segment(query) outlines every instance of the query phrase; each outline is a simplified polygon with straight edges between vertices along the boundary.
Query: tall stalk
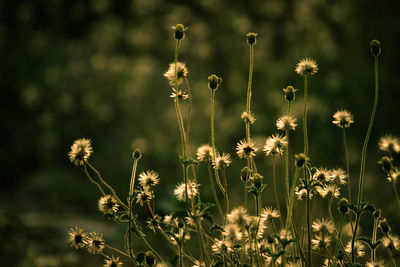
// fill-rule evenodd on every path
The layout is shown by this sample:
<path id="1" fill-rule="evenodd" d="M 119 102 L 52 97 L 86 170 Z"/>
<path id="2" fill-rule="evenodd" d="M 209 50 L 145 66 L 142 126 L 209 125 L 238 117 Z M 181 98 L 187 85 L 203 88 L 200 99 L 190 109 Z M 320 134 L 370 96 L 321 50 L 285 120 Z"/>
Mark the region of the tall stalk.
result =
<path id="1" fill-rule="evenodd" d="M 308 89 L 308 74 L 307 74 L 305 75 L 304 76 L 304 96 L 303 115 L 303 126 L 304 144 L 304 154 L 308 156 L 308 152 L 309 146 L 308 141 L 307 122 L 307 107 Z"/>

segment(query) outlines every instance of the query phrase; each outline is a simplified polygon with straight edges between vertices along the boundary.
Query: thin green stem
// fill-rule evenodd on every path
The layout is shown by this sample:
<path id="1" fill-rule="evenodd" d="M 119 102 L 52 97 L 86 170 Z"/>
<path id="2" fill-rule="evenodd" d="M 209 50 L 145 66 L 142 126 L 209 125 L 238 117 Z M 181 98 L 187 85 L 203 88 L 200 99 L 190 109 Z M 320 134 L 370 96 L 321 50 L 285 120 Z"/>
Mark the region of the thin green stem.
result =
<path id="1" fill-rule="evenodd" d="M 254 58 L 254 46 L 252 45 L 250 45 L 249 70 L 249 74 L 247 91 L 246 106 L 246 112 L 249 116 L 251 113 L 251 99 L 252 91 L 251 93 L 252 85 Z M 251 136 L 250 133 L 250 123 L 247 119 L 246 121 L 246 140 L 249 141 L 250 141 Z"/>
<path id="2" fill-rule="evenodd" d="M 395 193 L 397 203 L 400 209 L 400 200 L 398 192 L 396 185 L 396 183 L 394 179 L 390 179 L 392 180 L 391 184 L 392 182 L 393 189 Z"/>
<path id="3" fill-rule="evenodd" d="M 183 263 L 182 250 L 182 245 L 179 245 L 179 267 L 183 267 Z"/>
<path id="4" fill-rule="evenodd" d="M 338 254 L 339 246 L 338 246 L 341 240 L 341 236 L 344 222 L 345 217 L 344 214 L 342 214 L 341 221 L 339 228 L 339 229 L 337 237 L 337 241 L 335 247 L 335 252 L 334 257 L 335 257 L 334 261 L 334 265 L 332 266 L 336 266 L 336 263 Z"/>
<path id="5" fill-rule="evenodd" d="M 228 214 L 229 212 L 230 207 L 229 202 L 228 190 L 227 185 L 226 171 L 226 167 L 224 166 L 223 166 L 221 171 L 222 173 L 224 189 L 226 194 L 225 195 L 225 214 Z"/>
<path id="6" fill-rule="evenodd" d="M 378 222 L 378 218 L 374 217 L 374 221 L 372 237 L 372 244 L 375 244 L 376 243 L 377 235 Z M 371 261 L 375 261 L 375 249 L 371 248 Z"/>
<path id="7" fill-rule="evenodd" d="M 304 154 L 308 156 L 308 152 L 309 146 L 308 141 L 307 122 L 307 107 L 308 89 L 308 75 L 305 75 L 304 78 L 304 98 L 303 117 L 303 125 L 304 143 Z"/>
<path id="8" fill-rule="evenodd" d="M 106 244 L 104 244 L 105 247 L 109 249 L 113 250 L 118 253 L 129 258 L 130 258 L 130 256 L 122 251 L 118 249 L 113 247 Z"/>
<path id="9" fill-rule="evenodd" d="M 354 245 L 357 232 L 359 222 L 360 218 L 360 214 L 358 210 L 356 216 L 356 221 L 354 231 L 352 236 L 351 245 L 351 263 L 354 263 L 355 256 L 354 249 Z"/>
<path id="10" fill-rule="evenodd" d="M 277 208 L 277 209 L 281 215 L 281 211 L 279 201 L 277 189 L 276 168 L 276 161 L 275 156 L 272 157 L 273 163 L 273 185 L 275 200 Z M 282 216 L 280 216 L 280 223 L 281 229 L 283 226 L 283 221 Z"/>
<path id="11" fill-rule="evenodd" d="M 87 176 L 90 181 L 91 182 L 95 185 L 96 185 L 99 190 L 102 194 L 103 196 L 106 195 L 100 184 L 95 181 L 91 176 L 89 173 L 85 164 L 83 164 L 83 167 L 85 175 Z"/>
<path id="12" fill-rule="evenodd" d="M 306 266 L 311 267 L 312 263 L 311 262 L 311 233 L 310 214 L 310 200 L 309 198 L 310 194 L 309 189 L 307 189 L 306 208 L 307 229 L 307 234 L 308 244 L 307 242 L 308 247 L 307 251 L 308 265 Z"/>
<path id="13" fill-rule="evenodd" d="M 211 167 L 212 169 L 212 165 L 211 161 L 208 161 L 208 167 L 207 165 L 208 171 L 212 194 L 218 210 L 222 218 L 223 216 L 224 218 L 224 214 L 221 207 L 217 194 L 214 181 L 213 182 L 213 177 Z"/>
<path id="14" fill-rule="evenodd" d="M 351 186 L 350 171 L 349 152 L 348 146 L 347 137 L 345 129 L 346 128 L 342 128 L 342 134 L 345 152 L 346 165 L 346 169 L 348 177 L 348 182 L 347 180 L 348 186 L 348 200 L 351 201 Z M 350 211 L 349 215 L 349 219 L 352 231 L 354 229 L 352 217 L 352 213 Z"/>
<path id="15" fill-rule="evenodd" d="M 397 267 L 397 265 L 394 259 L 393 252 L 392 250 L 394 249 L 389 249 L 389 253 L 394 267 Z"/>
<path id="16" fill-rule="evenodd" d="M 133 196 L 134 188 L 135 179 L 137 167 L 138 161 L 140 159 L 134 159 L 131 175 L 130 185 L 129 194 L 130 199 Z"/>

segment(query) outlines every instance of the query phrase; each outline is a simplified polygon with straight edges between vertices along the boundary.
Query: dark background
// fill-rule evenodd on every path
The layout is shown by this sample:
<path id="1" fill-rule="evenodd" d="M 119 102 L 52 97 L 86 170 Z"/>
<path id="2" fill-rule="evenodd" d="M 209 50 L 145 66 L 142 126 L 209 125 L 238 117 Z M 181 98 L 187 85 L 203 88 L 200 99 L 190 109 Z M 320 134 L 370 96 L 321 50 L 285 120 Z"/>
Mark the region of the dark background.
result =
<path id="1" fill-rule="evenodd" d="M 290 84 L 299 89 L 293 111 L 301 122 L 303 81 L 293 70 L 300 58 L 311 57 L 318 62 L 319 72 L 310 79 L 309 126 L 311 157 L 314 166 L 345 167 L 341 133 L 332 124 L 332 115 L 338 108 L 347 108 L 354 114 L 355 123 L 348 131 L 354 196 L 356 191 L 362 142 L 366 131 L 373 99 L 373 58 L 370 53 L 369 42 L 376 38 L 382 42 L 383 51 L 380 57 L 380 95 L 378 111 L 368 150 L 365 198 L 382 209 L 393 229 L 399 234 L 400 220 L 392 189 L 376 162 L 384 154 L 377 147 L 378 138 L 387 133 L 400 134 L 398 104 L 400 84 L 399 75 L 400 19 L 394 1 L 364 1 L 282 0 L 223 1 L 217 0 L 190 1 L 138 0 L 134 1 L 20 0 L 16 1 L 0 1 L 0 96 L 1 116 L 0 145 L 1 178 L 0 195 L 0 265 L 26 266 L 101 266 L 102 258 L 72 250 L 64 240 L 69 228 L 76 225 L 91 231 L 103 232 L 108 242 L 122 249 L 123 227 L 115 226 L 100 215 L 96 208 L 98 193 L 79 169 L 70 164 L 67 156 L 70 146 L 75 139 L 83 137 L 92 139 L 94 150 L 91 160 L 125 200 L 127 194 L 132 162 L 131 153 L 138 146 L 143 152 L 138 171 L 153 169 L 160 173 L 161 185 L 157 190 L 156 206 L 162 215 L 178 206 L 172 192 L 174 187 L 181 179 L 178 157 L 179 133 L 169 86 L 162 74 L 173 59 L 174 43 L 171 26 L 181 22 L 189 28 L 180 49 L 180 58 L 189 67 L 189 79 L 193 92 L 193 116 L 191 128 L 192 152 L 198 146 L 209 141 L 209 91 L 207 87 L 207 76 L 214 72 L 225 79 L 216 95 L 216 142 L 219 149 L 231 153 L 234 163 L 227 173 L 233 188 L 239 186 L 239 171 L 244 163 L 235 156 L 235 143 L 244 137 L 244 126 L 239 116 L 244 109 L 248 74 L 248 49 L 245 34 L 250 31 L 259 33 L 255 51 L 255 66 L 252 104 L 257 120 L 252 129 L 258 147 L 262 147 L 265 138 L 275 132 L 275 119 L 287 110 L 281 90 Z M 272 162 L 259 153 L 257 163 L 266 179 L 270 179 Z M 296 154 L 302 150 L 301 124 L 294 136 Z M 200 183 L 208 185 L 205 169 L 203 165 L 199 169 Z M 238 198 L 232 197 L 233 204 L 240 204 L 240 193 Z M 265 202 L 273 202 L 267 194 Z M 137 212 L 147 216 L 144 209 Z M 271 190 L 270 180 L 265 180 Z"/>

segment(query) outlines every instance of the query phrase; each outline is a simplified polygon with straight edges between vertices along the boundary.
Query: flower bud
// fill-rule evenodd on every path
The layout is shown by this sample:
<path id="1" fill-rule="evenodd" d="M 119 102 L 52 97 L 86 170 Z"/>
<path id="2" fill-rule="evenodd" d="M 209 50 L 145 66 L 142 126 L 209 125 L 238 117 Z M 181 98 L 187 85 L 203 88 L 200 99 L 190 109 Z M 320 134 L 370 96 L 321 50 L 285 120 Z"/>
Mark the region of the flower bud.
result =
<path id="1" fill-rule="evenodd" d="M 155 260 L 154 256 L 151 251 L 147 251 L 145 257 L 145 261 L 147 266 L 153 266 L 155 264 Z"/>
<path id="2" fill-rule="evenodd" d="M 241 177 L 240 177 L 243 182 L 246 182 L 250 175 L 250 169 L 246 166 L 242 168 L 241 171 Z"/>
<path id="3" fill-rule="evenodd" d="M 212 75 L 208 77 L 209 82 L 208 85 L 209 89 L 214 90 L 218 89 L 222 82 L 222 78 L 217 76 L 218 75 L 213 74 Z"/>
<path id="4" fill-rule="evenodd" d="M 293 101 L 295 98 L 295 92 L 298 90 L 296 89 L 292 86 L 288 86 L 284 89 L 283 90 L 285 94 L 285 99 L 289 102 Z"/>
<path id="5" fill-rule="evenodd" d="M 376 209 L 373 214 L 374 217 L 376 218 L 380 218 L 381 214 L 381 210 L 380 209 Z"/>
<path id="6" fill-rule="evenodd" d="M 382 165 L 382 168 L 384 171 L 389 173 L 391 171 L 392 167 L 392 159 L 386 156 L 383 156 L 380 161 L 377 162 Z"/>
<path id="7" fill-rule="evenodd" d="M 250 45 L 254 45 L 256 42 L 257 33 L 250 32 L 246 35 L 247 37 L 247 43 Z"/>
<path id="8" fill-rule="evenodd" d="M 132 155 L 134 159 L 140 159 L 142 155 L 141 150 L 137 148 L 133 153 Z"/>
<path id="9" fill-rule="evenodd" d="M 345 198 L 341 198 L 339 202 L 339 210 L 343 215 L 346 214 L 349 210 L 349 203 L 347 199 Z"/>
<path id="10" fill-rule="evenodd" d="M 386 220 L 386 218 L 385 218 L 379 221 L 379 227 L 382 231 L 382 232 L 386 234 L 390 232 L 391 230 L 389 225 Z"/>
<path id="11" fill-rule="evenodd" d="M 305 166 L 304 165 L 308 162 L 307 161 L 310 159 L 303 153 L 298 153 L 300 154 L 295 155 L 295 160 L 296 166 L 300 168 Z"/>
<path id="12" fill-rule="evenodd" d="M 370 47 L 372 55 L 376 57 L 380 55 L 381 53 L 381 43 L 377 40 L 372 40 L 370 43 Z"/>
<path id="13" fill-rule="evenodd" d="M 254 185 L 257 189 L 260 189 L 262 185 L 262 182 L 263 176 L 262 176 L 258 173 L 256 173 L 252 176 L 252 180 Z"/>
<path id="14" fill-rule="evenodd" d="M 174 31 L 174 36 L 176 40 L 182 40 L 184 37 L 184 32 L 188 29 L 186 28 L 185 28 L 183 24 L 177 24 L 177 25 L 172 27 L 172 28 Z"/>

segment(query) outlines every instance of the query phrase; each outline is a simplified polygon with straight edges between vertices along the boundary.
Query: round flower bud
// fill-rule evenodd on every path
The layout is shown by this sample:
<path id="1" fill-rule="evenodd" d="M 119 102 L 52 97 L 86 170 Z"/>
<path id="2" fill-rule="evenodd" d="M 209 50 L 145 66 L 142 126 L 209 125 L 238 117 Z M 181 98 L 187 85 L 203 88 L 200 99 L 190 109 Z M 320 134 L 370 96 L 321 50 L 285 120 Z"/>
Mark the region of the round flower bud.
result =
<path id="1" fill-rule="evenodd" d="M 254 184 L 254 185 L 257 189 L 261 188 L 262 184 L 263 175 L 262 177 L 259 173 L 255 173 L 252 177 L 251 181 L 252 180 Z"/>
<path id="2" fill-rule="evenodd" d="M 247 37 L 247 43 L 250 45 L 254 45 L 256 42 L 257 33 L 250 32 L 246 35 Z"/>
<path id="3" fill-rule="evenodd" d="M 217 76 L 218 75 L 213 74 L 212 75 L 208 77 L 209 82 L 208 85 L 209 89 L 214 90 L 218 89 L 222 82 L 222 78 Z"/>
<path id="4" fill-rule="evenodd" d="M 375 57 L 380 55 L 381 53 L 381 43 L 377 40 L 372 40 L 370 43 L 370 47 L 372 55 L 375 56 Z"/>
<path id="5" fill-rule="evenodd" d="M 184 32 L 188 29 L 186 28 L 185 28 L 183 24 L 177 24 L 177 25 L 172 27 L 172 28 L 174 31 L 174 36 L 176 40 L 180 40 L 184 38 Z"/>
<path id="6" fill-rule="evenodd" d="M 380 218 L 381 214 L 381 210 L 380 209 L 376 209 L 373 214 L 374 217 L 376 218 Z"/>
<path id="7" fill-rule="evenodd" d="M 293 101 L 295 98 L 295 92 L 298 90 L 296 89 L 292 86 L 288 86 L 284 89 L 283 90 L 285 94 L 285 99 L 289 102 Z"/>
<path id="8" fill-rule="evenodd" d="M 140 159 L 142 155 L 141 150 L 137 148 L 133 153 L 132 155 L 134 159 Z"/>
<path id="9" fill-rule="evenodd" d="M 308 162 L 307 161 L 310 159 L 303 153 L 298 153 L 300 154 L 295 155 L 295 160 L 296 166 L 300 168 L 305 166 L 304 165 Z"/>
<path id="10" fill-rule="evenodd" d="M 339 201 L 339 210 L 343 215 L 347 213 L 349 210 L 349 203 L 347 199 L 345 198 L 341 198 Z"/>
<path id="11" fill-rule="evenodd" d="M 242 168 L 241 171 L 241 177 L 240 177 L 243 182 L 246 182 L 250 175 L 250 169 L 246 166 Z"/>
<path id="12" fill-rule="evenodd" d="M 392 159 L 386 156 L 383 156 L 380 161 L 377 162 L 382 165 L 382 169 L 387 172 L 390 172 L 392 168 Z"/>
<path id="13" fill-rule="evenodd" d="M 147 266 L 153 266 L 155 263 L 155 259 L 151 251 L 147 251 L 145 257 L 145 261 Z"/>
<path id="14" fill-rule="evenodd" d="M 391 230 L 389 225 L 386 220 L 386 218 L 379 221 L 379 227 L 382 231 L 382 232 L 386 234 L 390 232 Z"/>

